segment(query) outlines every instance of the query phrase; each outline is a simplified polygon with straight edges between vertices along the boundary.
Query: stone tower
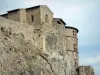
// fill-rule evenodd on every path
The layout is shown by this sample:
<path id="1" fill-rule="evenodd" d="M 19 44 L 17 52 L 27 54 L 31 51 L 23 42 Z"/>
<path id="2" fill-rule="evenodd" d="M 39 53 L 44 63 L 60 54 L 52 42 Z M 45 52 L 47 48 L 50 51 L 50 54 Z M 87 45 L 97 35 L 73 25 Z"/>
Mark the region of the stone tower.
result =
<path id="1" fill-rule="evenodd" d="M 66 36 L 65 34 L 66 40 L 66 45 L 67 43 L 66 49 L 67 51 L 72 53 L 74 63 L 73 61 L 73 67 L 74 65 L 77 69 L 78 65 L 78 38 L 77 37 L 78 29 L 73 27 L 67 26 L 65 26 L 65 30 Z"/>

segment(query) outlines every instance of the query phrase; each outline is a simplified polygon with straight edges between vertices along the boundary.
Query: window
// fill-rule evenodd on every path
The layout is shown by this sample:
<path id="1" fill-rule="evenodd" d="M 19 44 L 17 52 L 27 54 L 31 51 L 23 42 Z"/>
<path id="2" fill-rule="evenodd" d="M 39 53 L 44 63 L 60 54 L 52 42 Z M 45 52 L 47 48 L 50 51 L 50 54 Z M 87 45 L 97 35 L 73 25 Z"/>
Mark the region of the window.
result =
<path id="1" fill-rule="evenodd" d="M 74 36 L 74 29 L 73 31 L 73 38 Z"/>
<path id="2" fill-rule="evenodd" d="M 73 48 L 75 52 L 77 52 L 77 48 L 76 44 L 73 44 Z"/>
<path id="3" fill-rule="evenodd" d="M 1 27 L 1 31 L 4 31 L 4 29 L 5 28 Z"/>
<path id="4" fill-rule="evenodd" d="M 34 16 L 32 14 L 31 16 L 31 22 L 35 21 L 34 20 Z"/>
<path id="5" fill-rule="evenodd" d="M 48 15 L 46 13 L 45 18 L 45 22 L 48 23 Z"/>
<path id="6" fill-rule="evenodd" d="M 75 44 L 73 44 L 73 48 L 75 52 Z"/>
<path id="7" fill-rule="evenodd" d="M 77 63 L 75 61 L 75 66 L 77 66 Z"/>
<path id="8" fill-rule="evenodd" d="M 77 44 L 73 44 L 74 48 L 76 45 Z"/>
<path id="9" fill-rule="evenodd" d="M 76 31 L 73 30 L 73 37 L 77 37 Z"/>

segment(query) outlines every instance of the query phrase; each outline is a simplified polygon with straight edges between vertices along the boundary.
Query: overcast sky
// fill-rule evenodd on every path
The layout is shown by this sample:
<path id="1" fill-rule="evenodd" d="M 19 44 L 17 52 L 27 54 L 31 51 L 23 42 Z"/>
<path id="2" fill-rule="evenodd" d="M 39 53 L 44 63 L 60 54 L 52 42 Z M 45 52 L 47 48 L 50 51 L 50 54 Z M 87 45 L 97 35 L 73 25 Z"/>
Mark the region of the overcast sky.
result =
<path id="1" fill-rule="evenodd" d="M 100 0 L 0 0 L 0 14 L 5 13 L 6 13 L 6 11 L 14 9 L 19 8 L 31 7 L 37 5 L 44 5 L 42 4 L 48 5 L 48 6 L 54 13 L 54 17 L 59 17 L 63 19 L 67 24 L 69 26 L 73 26 L 79 29 L 78 38 L 79 36 L 78 42 L 79 40 L 79 45 L 80 65 L 92 65 L 94 67 L 95 71 L 95 75 L 100 75 L 100 70 L 99 72 L 100 68 L 100 30 L 99 32 L 100 28 Z"/>

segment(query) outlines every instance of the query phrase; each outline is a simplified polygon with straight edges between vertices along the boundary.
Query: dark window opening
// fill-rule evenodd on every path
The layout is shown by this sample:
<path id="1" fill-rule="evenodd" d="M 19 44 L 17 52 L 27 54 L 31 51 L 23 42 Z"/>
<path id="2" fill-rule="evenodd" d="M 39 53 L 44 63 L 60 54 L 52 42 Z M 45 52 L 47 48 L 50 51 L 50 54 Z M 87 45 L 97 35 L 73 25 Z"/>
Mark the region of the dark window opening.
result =
<path id="1" fill-rule="evenodd" d="M 61 22 L 57 21 L 58 24 L 61 24 Z"/>
<path id="2" fill-rule="evenodd" d="M 74 51 L 76 51 L 76 44 L 73 44 Z"/>
<path id="3" fill-rule="evenodd" d="M 46 13 L 45 18 L 45 22 L 48 23 L 48 15 Z"/>
<path id="4" fill-rule="evenodd" d="M 32 14 L 31 16 L 31 20 L 33 23 L 34 19 L 34 16 Z"/>
<path id="5" fill-rule="evenodd" d="M 75 66 L 77 66 L 77 63 L 75 61 Z"/>
<path id="6" fill-rule="evenodd" d="M 76 45 L 77 44 L 73 44 L 74 48 Z"/>
<path id="7" fill-rule="evenodd" d="M 74 30 L 73 33 L 73 38 L 75 34 L 74 35 Z"/>
<path id="8" fill-rule="evenodd" d="M 77 48 L 74 47 L 74 51 L 77 52 Z"/>

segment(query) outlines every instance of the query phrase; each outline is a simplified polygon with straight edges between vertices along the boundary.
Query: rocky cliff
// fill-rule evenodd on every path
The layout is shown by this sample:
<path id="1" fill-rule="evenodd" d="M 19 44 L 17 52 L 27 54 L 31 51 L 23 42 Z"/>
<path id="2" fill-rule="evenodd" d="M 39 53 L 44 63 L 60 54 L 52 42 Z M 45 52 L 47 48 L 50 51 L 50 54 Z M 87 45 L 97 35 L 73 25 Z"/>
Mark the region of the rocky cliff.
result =
<path id="1" fill-rule="evenodd" d="M 65 41 L 63 40 L 65 39 L 58 35 L 62 35 L 63 37 L 63 33 L 61 32 L 61 28 L 57 28 L 57 30 L 53 31 L 52 32 L 52 28 L 48 28 L 48 26 L 43 26 L 43 28 L 41 29 L 34 29 L 33 25 L 28 25 L 23 23 L 17 22 L 12 21 L 4 18 L 0 17 L 0 75 L 75 75 L 79 73 L 77 71 L 76 73 L 76 68 L 73 64 L 73 55 L 71 52 L 67 51 L 64 50 L 65 44 L 61 41 Z M 43 38 L 45 35 L 45 40 L 44 40 L 45 44 L 45 48 L 42 49 L 40 46 L 41 44 L 41 39 L 43 40 L 44 38 Z"/>
<path id="2" fill-rule="evenodd" d="M 64 57 L 63 56 L 59 57 L 57 56 L 52 58 L 53 55 L 50 55 L 50 53 L 47 53 L 40 50 L 42 49 L 39 49 L 39 44 L 38 40 L 39 38 L 39 34 L 34 34 L 39 30 L 35 30 L 32 26 L 32 25 L 23 24 L 18 22 L 16 22 L 2 18 L 1 16 L 0 19 L 0 75 L 62 75 L 60 74 L 65 75 L 69 75 L 66 73 L 70 73 L 68 74 L 71 75 L 71 70 L 67 69 L 66 64 L 67 66 L 67 62 L 64 61 L 66 61 Z M 49 35 L 47 39 L 49 40 Z M 52 36 L 55 38 L 57 37 Z M 64 54 L 63 52 L 62 55 Z M 69 67 L 71 67 L 70 65 Z"/>

